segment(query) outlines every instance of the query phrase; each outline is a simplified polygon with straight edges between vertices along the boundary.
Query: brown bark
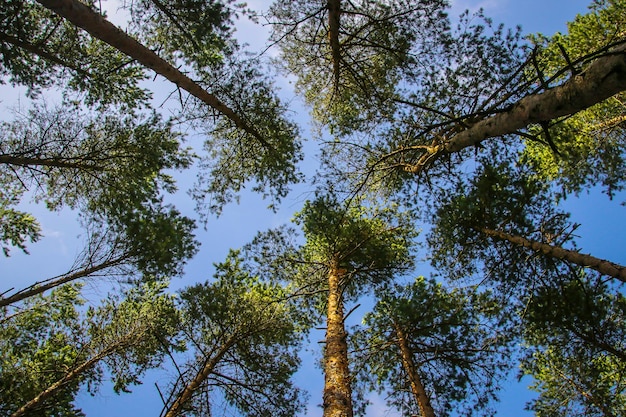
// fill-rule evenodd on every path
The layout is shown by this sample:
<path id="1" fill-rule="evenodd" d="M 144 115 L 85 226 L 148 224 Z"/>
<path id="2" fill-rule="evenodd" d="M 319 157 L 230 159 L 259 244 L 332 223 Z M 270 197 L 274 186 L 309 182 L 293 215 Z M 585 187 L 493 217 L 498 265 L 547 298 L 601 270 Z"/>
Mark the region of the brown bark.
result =
<path id="1" fill-rule="evenodd" d="M 333 69 L 334 88 L 336 92 L 339 87 L 341 54 L 340 50 L 339 33 L 340 26 L 341 6 L 340 0 L 328 0 L 327 5 L 329 13 L 329 41 L 331 49 L 331 53 Z"/>
<path id="2" fill-rule="evenodd" d="M 337 261 L 333 259 L 328 274 L 328 281 L 329 289 L 328 295 L 327 318 L 326 343 L 324 358 L 325 383 L 323 397 L 324 417 L 353 417 L 353 410 L 351 392 L 350 373 L 348 363 L 348 351 L 344 321 L 344 310 L 341 280 L 347 271 L 340 269 Z"/>
<path id="3" fill-rule="evenodd" d="M 174 417 L 180 414 L 184 405 L 189 401 L 194 393 L 213 371 L 219 362 L 228 351 L 236 342 L 236 337 L 232 334 L 231 336 L 212 357 L 207 358 L 203 366 L 193 379 L 188 383 L 172 404 L 167 410 L 164 417 Z"/>
<path id="4" fill-rule="evenodd" d="M 394 322 L 394 329 L 396 333 L 398 347 L 400 348 L 403 366 L 409 379 L 413 395 L 419 407 L 420 411 L 422 417 L 434 417 L 436 416 L 432 407 L 430 401 L 420 377 L 418 370 L 413 360 L 412 353 L 410 349 L 405 335 L 401 327 Z"/>
<path id="5" fill-rule="evenodd" d="M 588 267 L 608 276 L 615 278 L 626 283 L 626 267 L 609 261 L 585 254 L 544 243 L 527 239 L 519 236 L 515 236 L 504 232 L 485 228 L 478 228 L 479 231 L 490 237 L 510 242 L 520 246 L 525 247 L 552 257 L 564 260 L 583 267 Z"/>
<path id="6" fill-rule="evenodd" d="M 82 28 L 96 38 L 119 50 L 191 94 L 232 121 L 239 128 L 252 135 L 265 147 L 275 153 L 274 148 L 264 139 L 256 129 L 248 124 L 237 114 L 215 96 L 205 90 L 199 85 L 152 51 L 107 20 L 101 15 L 78 0 L 37 0 L 40 4 L 68 20 L 78 27 Z"/>
<path id="7" fill-rule="evenodd" d="M 547 122 L 566 115 L 571 115 L 588 108 L 614 95 L 626 90 L 626 42 L 608 51 L 606 55 L 597 59 L 582 72 L 573 76 L 566 82 L 545 92 L 528 96 L 522 99 L 507 110 L 482 120 L 453 136 L 446 142 L 433 144 L 433 148 L 423 155 L 415 165 L 405 168 L 409 172 L 418 173 L 427 168 L 435 158 L 445 153 L 452 153 L 477 144 L 486 139 L 514 133 L 534 123 Z"/>
<path id="8" fill-rule="evenodd" d="M 78 279 L 87 277 L 95 273 L 105 269 L 119 264 L 129 257 L 125 255 L 104 262 L 97 265 L 93 265 L 75 272 L 62 275 L 55 279 L 50 279 L 45 281 L 41 281 L 30 286 L 18 292 L 11 296 L 4 298 L 0 298 L 0 307 L 6 306 L 44 292 L 48 290 L 64 284 Z"/>

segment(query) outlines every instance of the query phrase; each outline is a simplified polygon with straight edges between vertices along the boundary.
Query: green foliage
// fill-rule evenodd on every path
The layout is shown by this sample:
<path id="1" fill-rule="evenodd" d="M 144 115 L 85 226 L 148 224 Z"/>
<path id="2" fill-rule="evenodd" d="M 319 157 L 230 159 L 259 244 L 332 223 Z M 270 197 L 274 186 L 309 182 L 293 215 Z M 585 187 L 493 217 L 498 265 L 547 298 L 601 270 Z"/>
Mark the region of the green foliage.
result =
<path id="1" fill-rule="evenodd" d="M 162 363 L 167 350 L 180 350 L 184 348 L 184 344 L 176 338 L 180 328 L 179 312 L 175 305 L 175 296 L 165 293 L 168 284 L 161 282 L 159 283 L 146 283 L 129 289 L 122 295 L 112 294 L 97 308 L 90 307 L 86 313 L 85 322 L 87 326 L 86 332 L 89 336 L 89 349 L 96 353 L 109 352 L 102 360 L 102 364 L 110 371 L 115 392 L 130 392 L 127 386 L 141 384 L 139 377 L 148 370 L 157 368 Z M 96 368 L 103 372 L 103 365 Z"/>
<path id="2" fill-rule="evenodd" d="M 77 310 L 84 302 L 79 293 L 80 285 L 68 285 L 51 292 L 49 296 L 32 298 L 25 303 L 23 310 L 10 312 L 3 310 L 0 325 L 0 397 L 0 413 L 5 416 L 10 414 L 59 379 L 84 356 L 76 341 L 81 334 L 80 316 Z M 83 416 L 82 412 L 71 404 L 79 389 L 80 379 L 67 384 L 55 396 L 55 400 L 33 410 L 31 416 Z M 87 373 L 84 378 L 93 377 Z"/>
<path id="3" fill-rule="evenodd" d="M 525 355 L 521 368 L 523 374 L 533 376 L 534 382 L 531 388 L 539 393 L 539 397 L 528 405 L 539 416 L 566 416 L 575 415 L 598 416 L 622 416 L 626 408 L 626 386 L 624 382 L 626 374 L 626 325 L 626 299 L 620 291 L 611 289 L 597 277 L 583 275 L 579 277 L 564 277 L 550 286 L 541 287 L 533 293 L 525 309 L 524 338 L 530 346 Z"/>
<path id="4" fill-rule="evenodd" d="M 458 181 L 454 189 L 441 191 L 436 197 L 434 217 L 435 223 L 427 239 L 432 252 L 432 262 L 438 273 L 453 279 L 467 279 L 477 274 L 480 280 L 485 275 L 490 276 L 490 282 L 498 282 L 505 286 L 518 286 L 533 279 L 539 270 L 553 265 L 555 261 L 539 257 L 529 257 L 525 250 L 505 242 L 495 242 L 481 231 L 482 228 L 501 230 L 513 235 L 544 242 L 550 240 L 552 244 L 563 245 L 571 241 L 569 216 L 556 208 L 553 196 L 543 183 L 536 181 L 524 166 L 511 166 L 505 163 L 491 166 L 488 162 L 478 168 L 474 176 Z"/>
<path id="5" fill-rule="evenodd" d="M 187 365 L 185 381 L 194 378 L 200 369 L 212 360 L 217 361 L 206 379 L 200 382 L 200 387 L 194 395 L 192 402 L 186 406 L 188 412 L 194 415 L 205 415 L 210 412 L 210 404 L 223 396 L 230 405 L 249 416 L 292 416 L 303 407 L 302 394 L 299 389 L 294 387 L 290 379 L 300 363 L 296 353 L 300 343 L 303 319 L 295 303 L 290 301 L 287 289 L 278 284 L 266 282 L 242 269 L 243 261 L 238 252 L 231 250 L 225 262 L 216 265 L 215 281 L 188 287 L 181 292 L 181 308 L 183 320 L 183 331 L 190 345 L 195 347 L 196 358 Z M 209 398 L 208 403 L 202 399 L 205 395 Z M 175 385 L 174 393 L 181 388 Z"/>
<path id="6" fill-rule="evenodd" d="M 411 2 L 402 0 L 386 1 L 359 1 L 341 2 L 338 34 L 335 42 L 328 21 L 331 13 L 327 4 L 306 0 L 293 1 L 277 1 L 270 7 L 269 20 L 273 28 L 272 40 L 278 43 L 281 50 L 280 64 L 288 71 L 298 77 L 296 87 L 312 107 L 312 114 L 317 121 L 331 127 L 332 133 L 341 134 L 376 122 L 380 118 L 388 119 L 393 114 L 393 102 L 389 100 L 394 94 L 404 75 L 414 70 L 421 62 L 422 54 L 428 54 L 428 46 L 415 47 L 416 39 L 434 43 L 447 28 L 447 19 L 443 10 L 445 2 L 437 0 Z"/>
<path id="7" fill-rule="evenodd" d="M 550 123 L 549 138 L 544 129 L 538 126 L 532 127 L 529 132 L 540 140 L 526 142 L 523 158 L 543 179 L 556 182 L 562 187 L 562 195 L 575 194 L 599 184 L 610 197 L 624 188 L 624 180 L 626 173 L 626 145 L 624 128 L 626 117 L 624 102 L 625 97 L 622 93 L 569 117 Z M 623 23 L 626 18 L 626 2 L 619 0 L 603 0 L 592 3 L 590 14 L 576 16 L 575 20 L 568 24 L 568 34 L 558 33 L 550 38 L 540 35 L 531 36 L 530 40 L 538 52 L 536 57 L 537 67 L 541 69 L 547 83 L 552 84 L 560 83 L 582 69 L 591 60 L 608 53 L 611 47 L 624 42 L 626 38 Z M 544 145 L 551 140 L 559 154 Z"/>
<path id="8" fill-rule="evenodd" d="M 369 207 L 354 205 L 354 202 L 342 204 L 333 196 L 327 195 L 305 203 L 303 209 L 295 215 L 294 222 L 301 226 L 306 243 L 299 249 L 299 256 L 304 266 L 301 273 L 303 283 L 319 280 L 320 283 L 327 281 L 325 274 L 335 261 L 340 269 L 345 269 L 348 277 L 344 289 L 344 297 L 357 297 L 368 288 L 388 283 L 393 277 L 409 270 L 413 265 L 412 251 L 416 234 L 408 214 L 399 212 L 397 207 Z M 318 268 L 317 274 L 310 274 Z"/>
<path id="9" fill-rule="evenodd" d="M 234 31 L 234 23 L 233 19 L 237 17 L 237 11 L 242 9 L 243 5 L 235 4 L 233 0 L 221 1 L 181 0 L 142 0 L 125 2 L 125 7 L 129 9 L 131 17 L 130 25 L 147 47 L 159 50 L 160 56 L 170 62 L 181 62 L 200 73 L 211 67 L 216 67 L 223 63 L 225 56 L 232 54 L 238 48 L 232 36 Z"/>
<path id="10" fill-rule="evenodd" d="M 85 313 L 81 312 L 84 301 L 80 295 L 80 284 L 59 287 L 46 296 L 30 297 L 21 308 L 10 311 L 4 310 L 0 330 L 0 390 L 3 400 L 0 407 L 3 413 L 8 415 L 47 390 L 51 390 L 52 397 L 43 398 L 31 407 L 27 414 L 41 416 L 82 416 L 82 412 L 73 405 L 74 399 L 82 385 L 87 385 L 91 392 L 95 393 L 107 369 L 111 372 L 115 391 L 127 391 L 129 385 L 140 383 L 139 376 L 147 370 L 156 367 L 161 363 L 164 352 L 163 348 L 178 330 L 177 322 L 178 318 L 172 297 L 163 294 L 164 284 L 149 284 L 128 290 L 123 296 L 111 296 L 99 307 L 89 307 Z"/>
<path id="11" fill-rule="evenodd" d="M 71 108 L 49 109 L 37 106 L 11 123 L 3 123 L 2 140 L 0 144 L 0 184 L 14 191 L 12 200 L 3 199 L 3 205 L 10 207 L 26 195 L 37 201 L 43 201 L 51 209 L 59 209 L 64 206 L 79 210 L 86 223 L 109 224 L 111 231 L 126 237 L 132 254 L 136 257 L 139 268 L 148 274 L 170 274 L 178 272 L 182 262 L 195 253 L 197 244 L 193 239 L 194 222 L 171 207 L 162 203 L 162 193 L 176 191 L 174 180 L 166 171 L 190 167 L 193 156 L 188 149 L 181 149 L 179 135 L 173 132 L 170 125 L 155 115 L 143 119 L 133 116 L 124 116 L 112 112 L 84 114 Z M 12 228 L 7 209 L 2 224 Z"/>
<path id="12" fill-rule="evenodd" d="M 4 255 L 8 257 L 10 250 L 8 245 L 16 247 L 28 254 L 25 243 L 27 238 L 32 242 L 37 241 L 41 236 L 41 229 L 39 224 L 35 218 L 30 214 L 10 207 L 18 202 L 18 197 L 14 194 L 21 194 L 10 189 L 10 185 L 6 184 L 7 190 L 0 190 L 0 241 Z"/>
<path id="13" fill-rule="evenodd" d="M 418 415 L 417 405 L 412 397 L 407 371 L 403 366 L 396 329 L 400 328 L 407 340 L 417 372 L 431 401 L 431 405 L 438 416 L 459 415 L 489 415 L 489 403 L 495 399 L 499 388 L 498 381 L 510 367 L 510 335 L 506 326 L 506 313 L 497 300 L 489 293 L 480 293 L 473 289 L 447 289 L 440 283 L 420 277 L 405 287 L 398 285 L 381 297 L 372 311 L 365 316 L 363 328 L 357 328 L 352 343 L 355 347 L 354 361 L 361 389 L 375 389 L 386 394 L 389 405 L 397 409 L 412 410 Z"/>
<path id="14" fill-rule="evenodd" d="M 238 111 L 248 125 L 253 127 L 260 136 L 257 137 L 236 127 L 231 121 L 222 118 L 216 124 L 212 123 L 215 117 L 203 107 L 196 109 L 199 128 L 205 131 L 209 137 L 205 142 L 204 146 L 206 153 L 202 158 L 197 183 L 193 190 L 193 194 L 201 211 L 219 214 L 225 205 L 237 200 L 237 195 L 248 183 L 252 183 L 252 191 L 271 198 L 273 203 L 278 202 L 288 194 L 290 185 L 299 182 L 303 179 L 296 166 L 303 158 L 298 126 L 284 116 L 288 109 L 280 101 L 274 91 L 275 87 L 259 70 L 261 63 L 254 59 L 244 60 L 234 59 L 228 61 L 228 66 L 214 73 L 212 77 L 219 81 L 214 91 L 225 103 Z"/>
<path id="15" fill-rule="evenodd" d="M 150 95 L 137 84 L 145 78 L 144 70 L 125 55 L 110 46 L 92 38 L 85 32 L 35 2 L 26 0 L 11 0 L 4 2 L 0 15 L 0 76 L 3 81 L 8 80 L 11 84 L 28 86 L 30 97 L 37 97 L 44 89 L 55 86 L 67 87 L 69 92 L 84 93 L 79 99 L 82 104 L 104 106 L 115 103 L 129 109 L 133 109 L 146 102 Z M 91 7 L 96 8 L 95 2 L 87 2 Z"/>

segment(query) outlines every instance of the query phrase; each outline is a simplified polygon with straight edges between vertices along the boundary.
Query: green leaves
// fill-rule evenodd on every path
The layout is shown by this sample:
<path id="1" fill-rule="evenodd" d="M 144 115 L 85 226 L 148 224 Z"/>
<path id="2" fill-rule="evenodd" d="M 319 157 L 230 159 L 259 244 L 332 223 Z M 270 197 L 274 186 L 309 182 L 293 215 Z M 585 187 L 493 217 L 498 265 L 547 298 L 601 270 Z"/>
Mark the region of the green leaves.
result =
<path id="1" fill-rule="evenodd" d="M 577 194 L 590 187 L 600 185 L 610 197 L 624 188 L 623 180 L 626 170 L 626 144 L 624 140 L 624 94 L 620 93 L 611 98 L 569 117 L 551 122 L 548 130 L 535 126 L 528 131 L 539 141 L 527 141 L 522 158 L 544 179 L 558 184 L 562 189 L 561 195 Z M 547 83 L 556 83 L 577 74 L 587 63 L 600 56 L 611 54 L 610 48 L 624 43 L 626 36 L 622 26 L 626 13 L 626 3 L 620 0 L 595 1 L 591 6 L 592 13 L 577 16 L 575 20 L 568 24 L 568 34 L 557 33 L 551 39 L 540 35 L 531 36 L 530 40 L 538 51 L 535 58 L 537 67 L 541 69 Z M 547 142 L 552 142 L 558 153 L 545 146 Z"/>
<path id="2" fill-rule="evenodd" d="M 32 215 L 15 209 L 9 206 L 14 202 L 7 200 L 3 191 L 0 191 L 0 242 L 4 255 L 8 257 L 10 250 L 8 245 L 16 247 L 27 253 L 26 242 L 27 238 L 31 242 L 37 241 L 41 236 L 41 229 L 39 224 Z"/>
<path id="3" fill-rule="evenodd" d="M 306 202 L 303 209 L 295 217 L 295 223 L 301 225 L 306 242 L 301 249 L 301 257 L 308 263 L 328 268 L 332 262 L 336 262 L 340 268 L 345 269 L 347 274 L 354 277 L 354 282 L 349 285 L 346 294 L 355 295 L 361 293 L 366 287 L 379 285 L 389 281 L 395 275 L 410 269 L 413 265 L 411 253 L 416 233 L 412 226 L 410 217 L 397 211 L 395 207 L 380 208 L 359 206 L 349 202 L 342 204 L 332 195 L 319 196 L 316 200 Z"/>
<path id="4" fill-rule="evenodd" d="M 181 216 L 177 210 L 162 203 L 162 193 L 175 191 L 174 181 L 164 170 L 182 169 L 190 166 L 193 156 L 188 149 L 181 148 L 179 135 L 173 132 L 170 125 L 163 122 L 154 114 L 144 120 L 133 116 L 124 116 L 111 112 L 96 114 L 83 113 L 71 108 L 48 109 L 44 107 L 35 107 L 32 111 L 11 123 L 3 123 L 4 136 L 0 145 L 0 179 L 7 189 L 14 189 L 16 195 L 29 191 L 36 201 L 44 201 L 50 209 L 59 209 L 64 206 L 79 209 L 86 223 L 109 224 L 110 230 L 128 238 L 128 244 L 137 260 L 139 268 L 148 274 L 173 274 L 178 272 L 184 260 L 192 256 L 197 246 L 192 234 L 195 224 L 191 219 Z M 17 196 L 10 201 L 3 201 L 8 208 L 19 201 Z"/>
<path id="5" fill-rule="evenodd" d="M 111 104 L 117 104 L 129 109 L 134 109 L 146 102 L 150 94 L 137 84 L 145 78 L 144 72 L 139 66 L 117 50 L 97 40 L 91 39 L 86 33 L 40 6 L 25 0 L 12 0 L 5 3 L 0 15 L 0 76 L 15 85 L 26 85 L 29 89 L 29 96 L 38 96 L 44 89 L 55 86 L 68 87 L 68 94 L 73 93 L 85 94 L 79 99 L 88 105 L 105 107 Z"/>
<path id="6" fill-rule="evenodd" d="M 81 412 L 72 404 L 81 385 L 86 384 L 93 392 L 102 379 L 106 368 L 112 372 L 115 391 L 126 391 L 129 384 L 139 383 L 139 376 L 148 369 L 154 368 L 161 363 L 167 341 L 178 331 L 176 311 L 171 296 L 162 295 L 163 285 L 148 284 L 126 292 L 125 297 L 113 296 L 104 301 L 101 307 L 89 307 L 84 315 L 81 307 L 84 302 L 79 293 L 80 284 L 59 287 L 46 296 L 35 296 L 27 300 L 21 310 L 4 311 L 0 333 L 0 385 L 3 401 L 0 406 L 4 414 L 53 416 L 57 415 L 80 416 Z"/>
<path id="7" fill-rule="evenodd" d="M 340 135 L 378 123 L 380 117 L 387 121 L 393 112 L 393 97 L 404 75 L 413 71 L 419 66 L 422 53 L 429 53 L 425 45 L 415 46 L 417 40 L 426 43 L 438 38 L 447 29 L 447 20 L 443 11 L 444 3 L 440 1 L 386 1 L 327 2 L 328 4 L 303 0 L 299 1 L 277 1 L 270 9 L 269 20 L 273 28 L 272 40 L 276 42 L 281 50 L 280 64 L 288 71 L 298 77 L 296 86 L 311 106 L 313 116 L 320 124 L 330 126 L 331 133 Z"/>
<path id="8" fill-rule="evenodd" d="M 251 416 L 292 416 L 302 408 L 302 393 L 292 385 L 291 377 L 300 362 L 296 354 L 302 335 L 297 323 L 302 321 L 295 304 L 289 299 L 287 290 L 278 284 L 263 281 L 242 268 L 242 260 L 238 252 L 231 251 L 225 262 L 216 265 L 215 281 L 191 286 L 181 292 L 182 329 L 190 346 L 194 347 L 195 359 L 188 363 L 184 372 L 185 377 L 173 386 L 173 403 L 166 405 L 169 414 L 175 414 L 183 407 L 194 415 L 204 415 L 210 412 L 212 402 L 223 396 L 228 404 Z M 201 400 L 204 395 L 208 395 L 209 402 Z"/>
<path id="9" fill-rule="evenodd" d="M 389 403 L 396 408 L 418 411 L 416 399 L 409 396 L 411 385 L 408 375 L 414 371 L 422 383 L 436 415 L 447 416 L 454 412 L 470 415 L 475 412 L 479 415 L 486 412 L 498 389 L 498 381 L 509 368 L 510 341 L 506 324 L 506 313 L 491 294 L 478 292 L 474 289 L 447 289 L 441 283 L 421 277 L 406 286 L 396 285 L 381 297 L 372 311 L 365 316 L 362 328 L 356 328 L 353 344 L 356 348 L 354 362 L 363 388 L 370 387 L 387 394 Z M 400 344 L 400 333 L 405 342 L 415 369 L 406 369 Z"/>
<path id="10" fill-rule="evenodd" d="M 204 144 L 205 155 L 201 158 L 200 169 L 197 183 L 193 190 L 193 195 L 197 202 L 200 211 L 219 214 L 226 204 L 236 201 L 242 189 L 251 183 L 252 191 L 272 200 L 272 206 L 286 196 L 291 185 L 302 181 L 302 175 L 296 166 L 303 158 L 298 126 L 286 117 L 287 108 L 278 98 L 274 86 L 259 70 L 261 62 L 255 59 L 229 59 L 227 68 L 220 69 L 214 76 L 219 82 L 214 91 L 241 114 L 246 124 L 255 128 L 256 134 L 240 129 L 229 120 L 222 119 L 213 124 L 214 116 L 202 107 L 195 109 L 199 121 L 197 126 L 209 135 Z"/>
<path id="11" fill-rule="evenodd" d="M 539 393 L 539 397 L 528 406 L 539 416 L 564 416 L 579 413 L 591 416 L 617 416 L 622 414 L 626 406 L 626 387 L 623 382 L 626 371 L 625 363 L 626 353 L 624 320 L 626 312 L 626 299 L 619 291 L 610 287 L 594 275 L 566 276 L 551 285 L 538 289 L 529 299 L 525 316 L 524 337 L 529 346 L 522 363 L 521 370 L 524 375 L 531 375 L 536 382 L 530 387 Z"/>

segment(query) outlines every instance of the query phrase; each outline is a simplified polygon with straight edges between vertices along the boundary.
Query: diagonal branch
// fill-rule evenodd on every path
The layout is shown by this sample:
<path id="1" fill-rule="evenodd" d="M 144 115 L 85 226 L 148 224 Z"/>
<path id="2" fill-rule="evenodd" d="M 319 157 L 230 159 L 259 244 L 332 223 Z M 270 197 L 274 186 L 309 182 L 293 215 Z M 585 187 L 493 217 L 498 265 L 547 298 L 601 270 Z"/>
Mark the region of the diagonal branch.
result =
<path id="1" fill-rule="evenodd" d="M 254 137 L 264 147 L 273 153 L 277 153 L 276 149 L 264 139 L 260 133 L 243 119 L 238 114 L 212 94 L 208 92 L 198 84 L 162 58 L 99 14 L 78 0 L 37 0 L 40 4 L 68 20 L 78 27 L 82 28 L 96 38 L 112 46 L 158 74 L 164 77 L 179 87 L 185 90 L 232 121 L 236 126 Z"/>
<path id="2" fill-rule="evenodd" d="M 529 95 L 507 109 L 491 117 L 482 120 L 453 136 L 441 147 L 427 152 L 416 165 L 415 173 L 425 170 L 433 160 L 446 153 L 458 152 L 470 146 L 474 146 L 487 139 L 515 133 L 531 124 L 553 120 L 560 117 L 575 114 L 626 90 L 626 44 L 622 44 L 612 49 L 589 65 L 586 70 L 573 76 L 563 84 L 541 93 Z"/>
<path id="3" fill-rule="evenodd" d="M 555 258 L 564 260 L 583 267 L 588 267 L 608 276 L 615 278 L 626 283 L 626 267 L 615 263 L 586 254 L 582 254 L 576 251 L 565 249 L 561 247 L 527 239 L 519 236 L 515 236 L 501 231 L 484 228 L 477 228 L 478 231 L 492 238 L 506 241 L 544 254 Z"/>

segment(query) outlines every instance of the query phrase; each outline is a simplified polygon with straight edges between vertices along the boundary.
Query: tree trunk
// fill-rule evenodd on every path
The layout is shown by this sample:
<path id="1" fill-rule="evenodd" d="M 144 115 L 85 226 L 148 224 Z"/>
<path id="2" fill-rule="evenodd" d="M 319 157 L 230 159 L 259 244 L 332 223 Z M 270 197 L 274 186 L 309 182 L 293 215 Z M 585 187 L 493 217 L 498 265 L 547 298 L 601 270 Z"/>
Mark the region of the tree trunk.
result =
<path id="1" fill-rule="evenodd" d="M 164 417 L 174 417 L 180 414 L 184 405 L 189 401 L 194 393 L 213 371 L 219 362 L 232 346 L 236 343 L 237 339 L 233 333 L 229 338 L 213 356 L 206 359 L 203 366 L 193 379 L 185 386 L 183 390 L 172 404 L 167 410 Z"/>
<path id="2" fill-rule="evenodd" d="M 394 323 L 394 329 L 396 333 L 398 346 L 400 349 L 402 359 L 402 363 L 409 379 L 413 395 L 419 407 L 420 411 L 422 417 L 435 417 L 435 414 L 429 399 L 419 375 L 418 370 L 413 360 L 411 351 L 404 333 L 400 326 Z"/>
<path id="3" fill-rule="evenodd" d="M 505 232 L 484 228 L 476 228 L 482 233 L 493 238 L 510 242 L 520 246 L 525 247 L 552 257 L 564 260 L 583 267 L 588 267 L 608 276 L 615 278 L 626 283 L 626 267 L 589 255 L 540 242 L 531 240 L 518 236 L 511 235 Z"/>
<path id="4" fill-rule="evenodd" d="M 588 108 L 614 95 L 626 90 L 626 42 L 612 49 L 589 65 L 583 72 L 575 75 L 561 85 L 540 93 L 525 97 L 508 109 L 478 122 L 450 138 L 447 142 L 434 145 L 419 160 L 416 164 L 406 168 L 408 172 L 419 173 L 424 170 L 439 156 L 445 153 L 452 153 L 477 144 L 486 139 L 514 133 L 530 124 L 548 121 L 567 115 L 571 115 Z"/>
<path id="5" fill-rule="evenodd" d="M 331 51 L 333 70 L 333 81 L 335 92 L 337 92 L 339 88 L 340 74 L 340 65 L 341 57 L 339 36 L 341 9 L 341 4 L 340 0 L 328 0 L 327 5 L 329 13 L 329 40 Z"/>
<path id="6" fill-rule="evenodd" d="M 351 392 L 350 373 L 348 365 L 348 352 L 344 322 L 344 311 L 341 280 L 346 273 L 345 269 L 340 269 L 336 259 L 331 262 L 331 266 L 328 273 L 328 292 L 326 343 L 324 357 L 325 384 L 323 398 L 324 417 L 353 417 L 353 410 Z"/>
<path id="7" fill-rule="evenodd" d="M 103 262 L 97 265 L 92 265 L 83 269 L 73 272 L 69 272 L 63 275 L 43 281 L 38 282 L 18 292 L 11 296 L 4 298 L 0 297 L 0 307 L 6 306 L 44 292 L 48 290 L 78 279 L 87 277 L 95 273 L 120 264 L 130 257 L 127 255 L 122 255 L 122 256 Z"/>
<path id="8" fill-rule="evenodd" d="M 199 85 L 152 51 L 107 20 L 101 15 L 78 0 L 37 0 L 40 4 L 68 20 L 78 27 L 82 28 L 96 38 L 108 44 L 164 77 L 179 87 L 185 90 L 232 121 L 239 128 L 255 137 L 261 144 L 272 152 L 276 152 L 274 148 L 265 140 L 255 128 L 247 124 L 239 115 L 213 95 L 205 90 Z"/>
<path id="9" fill-rule="evenodd" d="M 552 120 L 562 116 L 574 114 L 606 99 L 626 89 L 626 43 L 608 51 L 606 55 L 597 59 L 583 72 L 574 76 L 562 85 L 542 93 L 529 96 L 522 99 L 509 110 L 481 121 L 454 136 L 445 146 L 446 152 L 455 152 L 467 147 L 474 145 L 487 138 L 510 134 L 533 123 Z"/>
<path id="10" fill-rule="evenodd" d="M 109 347 L 72 369 L 62 378 L 51 385 L 13 413 L 9 417 L 20 417 L 28 415 L 36 408 L 41 407 L 45 401 L 55 395 L 63 387 L 78 377 L 84 372 L 90 369 L 103 359 L 118 349 L 118 348 L 124 344 L 120 342 Z"/>
<path id="11" fill-rule="evenodd" d="M 77 169 L 87 171 L 95 171 L 102 172 L 104 169 L 92 163 L 75 162 L 71 159 L 58 157 L 42 158 L 23 157 L 10 155 L 0 155 L 0 164 L 13 165 L 24 167 L 43 167 L 41 166 L 68 169 Z M 79 160 L 77 157 L 75 160 Z"/>

